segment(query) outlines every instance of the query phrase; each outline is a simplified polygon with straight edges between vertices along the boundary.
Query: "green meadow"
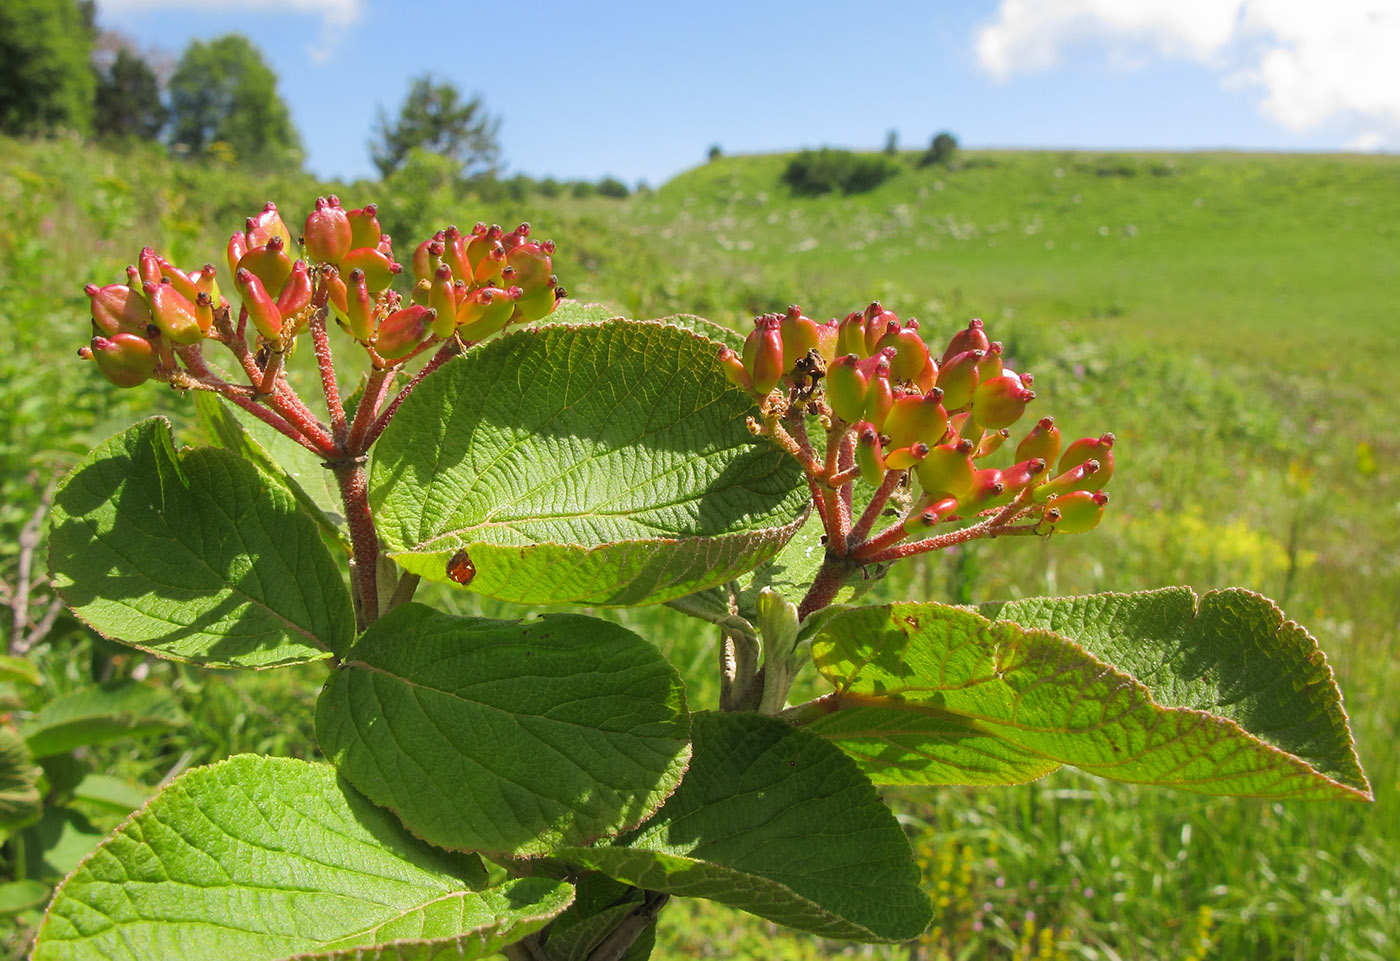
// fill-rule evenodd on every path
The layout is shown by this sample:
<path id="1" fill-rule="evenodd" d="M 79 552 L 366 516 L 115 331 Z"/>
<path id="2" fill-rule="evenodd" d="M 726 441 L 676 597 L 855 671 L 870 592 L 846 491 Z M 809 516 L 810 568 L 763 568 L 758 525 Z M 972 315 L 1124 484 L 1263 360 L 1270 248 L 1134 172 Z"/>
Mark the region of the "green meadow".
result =
<path id="1" fill-rule="evenodd" d="M 404 259 L 420 237 L 449 223 L 529 221 L 560 244 L 556 270 L 572 295 L 639 318 L 694 312 L 733 326 L 795 302 L 820 320 L 881 300 L 938 344 L 975 316 L 1006 346 L 1009 367 L 1035 373 L 1036 413 L 1054 415 L 1067 436 L 1115 432 L 1117 469 L 1105 523 L 1089 535 L 979 543 L 897 572 L 870 587 L 874 597 L 972 601 L 1188 584 L 1200 590 L 1239 584 L 1267 594 L 1318 637 L 1337 676 L 1376 803 L 1268 803 L 1141 789 L 1062 771 L 1020 788 L 895 792 L 937 909 L 935 927 L 916 944 L 874 949 L 794 935 L 710 903 L 673 903 L 663 915 L 655 957 L 809 958 L 847 955 L 931 959 L 1395 959 L 1400 947 L 1400 768 L 1394 748 L 1400 705 L 1400 401 L 1391 367 L 1400 348 L 1400 157 L 969 151 L 950 169 L 899 156 L 900 173 L 866 194 L 795 197 L 780 181 L 787 157 L 724 157 L 629 198 L 477 197 L 430 165 L 411 165 L 384 183 L 333 184 L 174 163 L 158 152 L 110 153 L 70 140 L 0 142 L 0 582 L 13 587 L 25 528 L 50 481 L 94 444 L 138 417 L 162 412 L 195 443 L 191 399 L 158 388 L 112 389 L 75 356 L 88 331 L 84 282 L 114 283 L 146 242 L 187 266 L 222 259 L 226 237 L 269 198 L 293 216 L 330 189 L 352 207 L 374 200 Z M 324 673 L 313 668 L 237 675 L 141 661 L 62 618 L 32 651 L 50 697 L 91 678 L 147 674 L 176 690 L 192 720 L 180 732 L 107 744 L 91 758 L 100 768 L 152 787 L 173 771 L 246 750 L 315 757 L 310 710 Z M 669 608 L 607 613 L 654 640 L 687 676 L 693 707 L 715 703 L 714 637 Z M 36 876 L 58 878 L 118 816 L 94 810 Z M 430 598 L 459 611 L 520 614 L 459 591 Z M 5 926 L 8 950 L 19 956 L 32 911 Z M 5 711 L 33 710 L 33 697 L 7 688 Z"/>

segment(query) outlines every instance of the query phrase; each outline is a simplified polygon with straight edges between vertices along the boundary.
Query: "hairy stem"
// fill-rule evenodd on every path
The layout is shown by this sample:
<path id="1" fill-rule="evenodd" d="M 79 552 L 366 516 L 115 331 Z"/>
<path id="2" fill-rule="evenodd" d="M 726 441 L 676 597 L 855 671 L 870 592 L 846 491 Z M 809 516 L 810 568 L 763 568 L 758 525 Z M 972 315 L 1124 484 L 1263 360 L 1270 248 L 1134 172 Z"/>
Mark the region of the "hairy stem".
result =
<path id="1" fill-rule="evenodd" d="M 798 609 L 799 622 L 811 614 L 831 604 L 839 590 L 857 565 L 847 558 L 828 549 L 824 562 Z"/>
<path id="2" fill-rule="evenodd" d="M 371 446 L 392 419 L 399 407 L 425 378 L 462 350 L 461 342 L 455 338 L 445 342 L 439 351 L 416 373 L 367 431 L 363 444 L 366 449 Z"/>
<path id="3" fill-rule="evenodd" d="M 310 322 L 310 327 L 323 389 L 335 443 L 339 447 L 345 449 L 349 434 L 344 408 L 340 395 L 332 355 L 332 350 L 326 327 L 326 309 L 323 307 L 313 312 Z"/>
<path id="4" fill-rule="evenodd" d="M 351 566 L 358 628 L 362 630 L 379 618 L 379 602 L 377 584 L 377 566 L 379 554 L 379 543 L 368 499 L 367 475 L 363 456 L 328 462 L 326 466 L 334 472 L 346 512 L 346 517 L 351 537 L 352 551 Z"/>
<path id="5" fill-rule="evenodd" d="M 904 471 L 891 470 L 886 472 L 881 484 L 851 530 L 849 539 L 851 544 L 858 547 L 864 544 L 874 524 L 882 512 L 890 497 L 906 475 Z"/>

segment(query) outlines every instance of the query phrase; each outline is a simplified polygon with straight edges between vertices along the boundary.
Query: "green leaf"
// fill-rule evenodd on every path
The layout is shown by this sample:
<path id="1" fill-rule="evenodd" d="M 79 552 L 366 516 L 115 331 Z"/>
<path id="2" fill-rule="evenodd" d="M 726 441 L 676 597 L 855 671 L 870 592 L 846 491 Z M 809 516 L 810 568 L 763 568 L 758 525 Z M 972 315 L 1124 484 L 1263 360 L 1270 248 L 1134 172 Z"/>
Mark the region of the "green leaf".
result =
<path id="1" fill-rule="evenodd" d="M 583 303 L 576 300 L 566 299 L 558 304 L 553 312 L 535 326 L 558 325 L 575 325 L 597 323 L 624 319 L 622 314 L 607 305 L 598 303 Z"/>
<path id="2" fill-rule="evenodd" d="M 73 789 L 73 797 L 120 814 L 125 814 L 143 805 L 149 798 L 151 792 L 144 787 L 124 779 L 108 775 L 89 773 Z"/>
<path id="3" fill-rule="evenodd" d="M 11 830 L 31 823 L 38 818 L 41 810 L 41 799 L 37 783 L 41 772 L 24 740 L 11 725 L 0 725 L 0 830 Z"/>
<path id="4" fill-rule="evenodd" d="M 521 603 L 639 604 L 664 601 L 731 579 L 774 555 L 798 527 L 809 496 L 794 462 L 775 447 L 752 438 L 745 425 L 753 400 L 726 382 L 715 360 L 715 342 L 662 323 L 612 322 L 604 324 L 526 328 L 447 363 L 412 394 L 376 446 L 370 492 L 385 547 L 404 568 L 433 580 L 448 581 L 447 564 L 459 550 L 467 552 L 476 569 L 472 590 Z"/>
<path id="5" fill-rule="evenodd" d="M 297 957 L 418 959 L 481 956 L 532 931 L 563 910 L 573 896 L 568 885 L 543 878 L 526 878 L 484 891 L 472 890 L 486 879 L 479 859 L 448 855 L 405 834 L 392 817 L 347 788 L 328 765 L 247 755 L 189 772 L 173 782 L 106 841 L 59 889 L 39 931 L 34 961 L 105 961 L 216 957 L 223 961 L 254 961 Z"/>
<path id="6" fill-rule="evenodd" d="M 266 667 L 315 660 L 348 647 L 355 628 L 350 598 L 341 570 L 322 542 L 316 528 L 285 491 L 269 483 L 249 462 L 216 447 L 175 450 L 167 422 L 153 417 L 109 439 L 87 456 L 64 481 L 55 498 L 49 564 L 59 593 L 78 616 L 103 635 L 166 658 L 226 667 Z"/>
<path id="7" fill-rule="evenodd" d="M 43 683 L 43 678 L 36 665 L 27 658 L 7 655 L 0 655 L 0 682 L 6 682 L 40 687 Z"/>
<path id="8" fill-rule="evenodd" d="M 553 922 L 542 936 L 547 955 L 557 961 L 585 961 L 602 940 L 627 916 L 644 905 L 645 892 L 595 872 L 585 872 L 575 882 L 575 899 L 573 904 Z"/>
<path id="9" fill-rule="evenodd" d="M 552 615 L 526 622 L 454 617 L 413 603 L 396 609 L 370 627 L 331 677 L 317 704 L 316 725 L 320 747 L 357 789 L 396 812 L 414 834 L 442 847 L 524 856 L 544 853 L 558 846 L 583 844 L 634 826 L 657 809 L 679 782 L 690 755 L 683 684 L 656 647 L 621 626 L 579 615 Z"/>
<path id="10" fill-rule="evenodd" d="M 59 807 L 46 807 L 37 823 L 24 828 L 18 835 L 22 842 L 25 874 L 29 877 L 56 880 L 71 873 L 101 842 L 103 834 L 86 815 L 74 809 Z"/>
<path id="11" fill-rule="evenodd" d="M 197 391 L 194 395 L 197 417 L 212 443 L 244 458 L 291 494 L 298 504 L 319 526 L 329 539 L 349 550 L 348 533 L 344 527 L 343 504 L 333 473 L 325 468 L 320 457 L 260 420 L 242 411 L 212 392 Z"/>
<path id="12" fill-rule="evenodd" d="M 11 917 L 24 911 L 40 907 L 48 900 L 51 890 L 49 886 L 37 881 L 26 879 L 27 880 L 12 881 L 0 884 L 0 917 Z"/>
<path id="13" fill-rule="evenodd" d="M 994 623 L 974 611 L 931 603 L 848 609 L 828 620 L 812 643 L 817 667 L 838 689 L 822 706 L 899 709 L 964 727 L 981 737 L 969 743 L 994 754 L 993 738 L 1011 746 L 1001 761 L 1031 771 L 1030 753 L 1113 779 L 1175 787 L 1202 793 L 1287 798 L 1370 798 L 1370 790 L 1355 755 L 1339 694 L 1316 642 L 1263 597 L 1238 590 L 1214 592 L 1199 600 L 1185 587 L 1141 594 L 1030 600 L 986 608 L 999 617 Z M 891 739 L 879 751 L 868 743 L 856 752 L 868 770 L 909 783 L 920 759 Z M 931 768 L 968 766 L 960 737 L 922 745 L 938 762 Z"/>
<path id="14" fill-rule="evenodd" d="M 919 888 L 919 876 L 905 835 L 869 781 L 844 754 L 818 737 L 758 714 L 694 714 L 693 720 L 694 759 L 681 787 L 653 818 L 635 832 L 604 846 L 559 851 L 556 856 L 642 888 L 719 901 L 783 924 L 835 938 L 898 942 L 918 937 L 932 918 L 929 901 Z"/>
<path id="15" fill-rule="evenodd" d="M 134 681 L 124 680 L 76 690 L 47 702 L 21 729 L 34 756 L 40 758 L 69 752 L 78 748 L 102 743 L 124 736 L 137 737 L 181 727 L 189 723 L 176 700 L 167 690 Z"/>

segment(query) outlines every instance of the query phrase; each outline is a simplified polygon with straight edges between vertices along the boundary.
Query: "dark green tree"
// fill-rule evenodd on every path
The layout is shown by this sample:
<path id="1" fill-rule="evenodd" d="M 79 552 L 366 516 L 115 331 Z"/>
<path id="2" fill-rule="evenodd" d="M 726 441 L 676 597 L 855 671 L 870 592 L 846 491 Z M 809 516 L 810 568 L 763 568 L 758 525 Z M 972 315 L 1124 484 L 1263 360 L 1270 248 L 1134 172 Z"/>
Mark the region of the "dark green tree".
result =
<path id="1" fill-rule="evenodd" d="M 74 0 L 5 0 L 0 5 L 0 132 L 11 134 L 35 134 L 58 126 L 89 133 L 92 125 L 95 78 L 90 66 L 94 39 L 93 3 Z"/>
<path id="2" fill-rule="evenodd" d="M 946 131 L 942 131 L 935 135 L 932 139 L 928 149 L 919 161 L 919 166 L 940 165 L 949 166 L 955 158 L 958 148 L 958 141 L 954 135 Z"/>
<path id="3" fill-rule="evenodd" d="M 459 165 L 463 177 L 495 173 L 500 153 L 497 137 L 499 119 L 486 113 L 480 97 L 465 99 L 455 85 L 448 81 L 437 81 L 429 73 L 414 79 L 396 119 L 391 122 L 381 107 L 375 132 L 369 144 L 372 159 L 383 176 L 388 176 L 402 165 L 415 147 L 450 158 Z"/>
<path id="4" fill-rule="evenodd" d="M 167 110 L 161 101 L 159 80 L 145 59 L 125 49 L 118 49 L 108 65 L 97 68 L 97 85 L 95 102 L 94 131 L 98 136 L 118 138 L 132 137 L 144 140 L 155 140 L 166 122 Z"/>
<path id="5" fill-rule="evenodd" d="M 303 154 L 299 136 L 291 120 L 289 109 L 277 92 L 277 78 L 253 43 L 239 34 L 229 34 L 206 43 L 195 41 L 185 50 L 168 85 L 170 117 L 170 142 L 184 146 L 195 156 L 206 153 L 214 142 L 227 143 L 239 163 L 252 166 L 301 165 Z"/>

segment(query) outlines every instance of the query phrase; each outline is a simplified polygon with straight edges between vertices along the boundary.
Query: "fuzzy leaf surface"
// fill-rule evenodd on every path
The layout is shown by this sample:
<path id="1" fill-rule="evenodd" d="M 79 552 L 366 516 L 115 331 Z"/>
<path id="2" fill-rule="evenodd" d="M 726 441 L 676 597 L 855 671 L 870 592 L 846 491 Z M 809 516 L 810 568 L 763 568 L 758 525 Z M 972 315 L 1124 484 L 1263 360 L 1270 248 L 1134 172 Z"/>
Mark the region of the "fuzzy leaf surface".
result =
<path id="1" fill-rule="evenodd" d="M 21 729 L 35 757 L 46 757 L 125 736 L 138 736 L 183 727 L 188 721 L 176 699 L 169 691 L 154 685 L 125 680 L 78 689 L 48 701 Z"/>
<path id="2" fill-rule="evenodd" d="M 542 854 L 558 846 L 583 844 L 631 828 L 655 811 L 676 787 L 690 757 L 689 724 L 680 677 L 653 645 L 621 626 L 579 615 L 549 615 L 528 622 L 454 617 L 417 604 L 407 604 L 373 624 L 334 673 L 318 701 L 315 726 L 322 749 L 351 783 L 375 802 L 392 809 L 415 835 L 446 848 L 522 856 Z"/>
<path id="3" fill-rule="evenodd" d="M 1371 790 L 1357 762 L 1337 687 L 1316 642 L 1265 598 L 1240 590 L 1213 592 L 1199 599 L 1185 587 L 1135 594 L 1032 600 L 987 607 L 995 622 L 971 610 L 927 603 L 849 609 L 826 620 L 812 644 L 814 662 L 837 689 L 826 706 L 902 710 L 966 727 L 984 752 L 998 740 L 1007 743 L 1006 764 L 1024 763 L 1027 752 L 1113 779 L 1172 787 L 1203 793 L 1284 798 L 1369 800 Z M 890 767 L 907 783 L 920 760 L 900 742 L 845 744 L 878 779 Z M 931 768 L 964 765 L 963 740 L 951 739 Z"/>
<path id="4" fill-rule="evenodd" d="M 478 859 L 438 851 L 407 835 L 390 816 L 348 788 L 329 765 L 246 755 L 189 772 L 173 782 L 96 850 L 60 887 L 37 936 L 34 961 L 144 961 L 151 958 L 218 958 L 222 961 L 270 961 L 294 957 L 385 959 L 469 958 L 487 954 L 535 929 L 566 908 L 573 895 L 569 885 L 541 878 L 523 879 L 482 891 L 486 875 Z"/>
<path id="5" fill-rule="evenodd" d="M 699 714 L 693 716 L 694 759 L 679 789 L 648 823 L 607 845 L 558 852 L 557 856 L 642 888 L 719 901 L 782 924 L 834 938 L 897 942 L 916 938 L 932 919 L 929 898 L 919 889 L 919 877 L 906 836 L 874 788 L 848 757 L 822 739 L 760 714 Z"/>
<path id="6" fill-rule="evenodd" d="M 808 497 L 795 464 L 772 445 L 753 439 L 744 423 L 754 408 L 750 396 L 728 384 L 715 361 L 716 343 L 663 322 L 617 322 L 526 328 L 453 360 L 421 384 L 377 443 L 369 492 L 386 549 L 404 568 L 435 581 L 448 581 L 449 560 L 464 550 L 476 568 L 471 590 L 514 602 L 628 605 L 665 601 L 734 578 L 775 554 L 797 528 Z"/>
<path id="7" fill-rule="evenodd" d="M 286 491 L 268 481 L 252 464 L 225 450 L 204 447 L 175 450 L 167 421 L 152 417 L 109 439 L 89 454 L 60 485 L 54 503 L 49 566 L 60 595 L 75 613 L 104 636 L 167 658 L 224 667 L 268 667 L 317 659 L 348 647 L 355 628 L 350 596 L 341 572 L 314 525 Z"/>

